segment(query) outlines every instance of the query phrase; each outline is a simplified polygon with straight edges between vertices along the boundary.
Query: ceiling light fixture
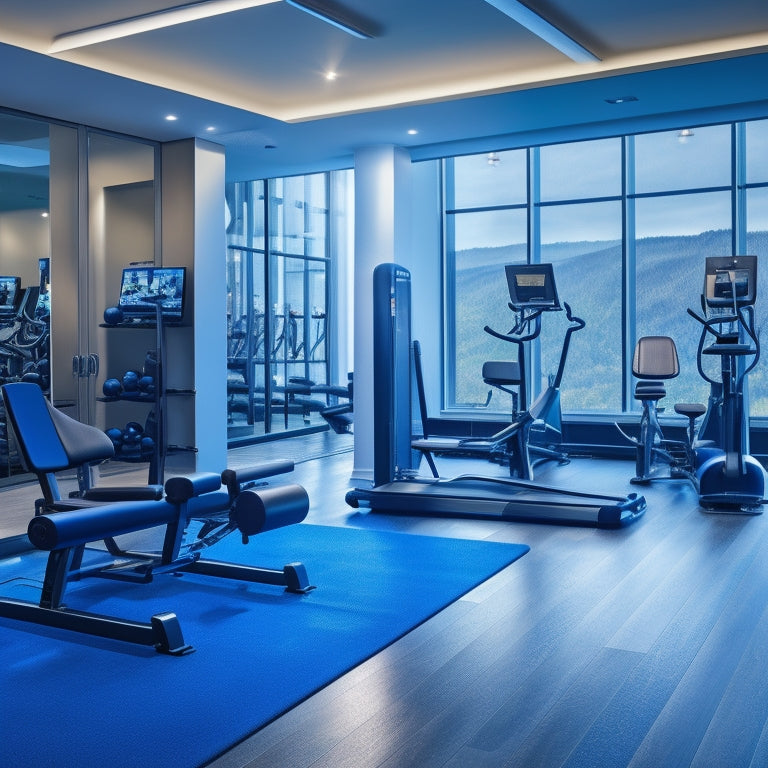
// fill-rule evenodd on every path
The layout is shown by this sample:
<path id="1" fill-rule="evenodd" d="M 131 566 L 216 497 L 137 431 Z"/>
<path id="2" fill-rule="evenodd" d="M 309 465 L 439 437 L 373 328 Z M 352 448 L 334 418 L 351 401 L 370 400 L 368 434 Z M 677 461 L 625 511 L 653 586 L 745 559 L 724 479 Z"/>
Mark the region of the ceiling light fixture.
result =
<path id="1" fill-rule="evenodd" d="M 690 138 L 694 136 L 694 132 L 693 129 L 687 129 L 687 128 L 679 131 L 677 134 L 678 141 L 681 143 L 686 143 Z"/>
<path id="2" fill-rule="evenodd" d="M 610 104 L 622 104 L 624 103 L 638 101 L 638 98 L 634 96 L 621 96 L 619 97 L 606 98 L 605 101 Z"/>
<path id="3" fill-rule="evenodd" d="M 329 71 L 324 74 L 325 79 L 329 81 L 333 81 L 337 79 L 338 75 L 335 71 Z"/>
<path id="4" fill-rule="evenodd" d="M 487 161 L 488 165 L 494 167 L 499 164 L 500 158 L 496 152 L 490 152 L 487 156 Z"/>
<path id="5" fill-rule="evenodd" d="M 602 60 L 572 38 L 518 0 L 484 0 L 495 7 L 503 13 L 576 62 L 598 62 Z"/>
<path id="6" fill-rule="evenodd" d="M 169 114 L 165 116 L 166 121 L 172 122 L 177 120 L 179 118 L 175 115 L 173 114 Z"/>
<path id="7" fill-rule="evenodd" d="M 362 21 L 342 14 L 337 7 L 332 10 L 317 0 L 284 0 L 290 5 L 334 26 L 347 33 L 361 39 L 369 39 L 374 37 L 374 32 L 370 29 L 366 29 Z"/>
<path id="8" fill-rule="evenodd" d="M 129 36 L 178 24 L 277 2 L 281 0 L 200 0 L 158 11 L 135 16 L 57 35 L 49 49 L 49 53 L 57 53 Z"/>
<path id="9" fill-rule="evenodd" d="M 410 129 L 407 131 L 408 135 L 416 135 L 418 134 L 418 130 L 414 129 Z"/>

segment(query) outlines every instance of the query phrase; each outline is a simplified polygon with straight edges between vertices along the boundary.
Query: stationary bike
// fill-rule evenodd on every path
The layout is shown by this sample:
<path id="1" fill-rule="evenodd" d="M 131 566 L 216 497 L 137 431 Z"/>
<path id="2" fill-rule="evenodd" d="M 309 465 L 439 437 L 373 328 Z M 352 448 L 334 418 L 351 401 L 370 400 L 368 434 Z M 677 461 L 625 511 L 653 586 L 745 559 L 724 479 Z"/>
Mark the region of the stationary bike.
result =
<path id="1" fill-rule="evenodd" d="M 485 325 L 484 331 L 494 337 L 511 343 L 517 348 L 516 361 L 486 361 L 482 371 L 484 382 L 518 397 L 512 399 L 515 409 L 511 424 L 491 437 L 491 458 L 510 465 L 510 470 L 521 478 L 532 479 L 532 465 L 546 459 L 565 463 L 569 459 L 562 449 L 562 424 L 560 400 L 560 388 L 572 335 L 585 327 L 584 321 L 573 314 L 569 305 L 559 301 L 551 263 L 535 265 L 509 265 L 505 267 L 510 296 L 509 308 L 516 314 L 516 323 L 508 333 L 501 333 Z M 565 331 L 557 372 L 549 378 L 547 387 L 532 403 L 528 403 L 526 360 L 526 345 L 540 336 L 542 315 L 549 312 L 558 312 L 564 310 L 569 324 Z"/>

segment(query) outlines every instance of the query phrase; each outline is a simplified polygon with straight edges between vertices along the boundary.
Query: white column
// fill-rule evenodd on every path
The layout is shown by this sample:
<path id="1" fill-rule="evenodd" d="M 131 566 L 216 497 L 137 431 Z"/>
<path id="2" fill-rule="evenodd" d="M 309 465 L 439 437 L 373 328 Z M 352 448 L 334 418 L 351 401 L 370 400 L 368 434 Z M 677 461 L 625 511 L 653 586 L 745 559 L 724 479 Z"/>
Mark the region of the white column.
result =
<path id="1" fill-rule="evenodd" d="M 410 261 L 410 234 L 411 162 L 406 150 L 393 146 L 377 146 L 360 149 L 355 154 L 355 244 L 354 317 L 354 462 L 352 481 L 361 487 L 373 482 L 373 361 L 374 357 L 372 300 L 374 267 L 381 263 L 396 263 L 407 266 Z"/>
<path id="2" fill-rule="evenodd" d="M 191 139 L 162 145 L 162 195 L 163 207 L 162 257 L 164 266 L 187 266 L 190 278 L 186 294 L 185 328 L 167 329 L 167 386 L 183 389 L 194 387 L 196 395 L 168 398 L 169 437 L 188 441 L 197 448 L 194 461 L 169 458 L 169 465 L 179 462 L 179 469 L 219 472 L 226 467 L 227 452 L 226 367 L 227 334 L 226 315 L 226 244 L 224 207 L 225 155 L 222 146 L 200 139 Z"/>

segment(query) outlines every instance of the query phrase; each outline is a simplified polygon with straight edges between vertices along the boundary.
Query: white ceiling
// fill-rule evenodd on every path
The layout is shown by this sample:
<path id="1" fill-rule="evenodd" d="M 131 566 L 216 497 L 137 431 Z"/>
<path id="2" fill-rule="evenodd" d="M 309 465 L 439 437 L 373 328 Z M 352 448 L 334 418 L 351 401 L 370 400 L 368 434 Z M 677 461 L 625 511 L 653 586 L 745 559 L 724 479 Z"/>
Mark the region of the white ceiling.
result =
<path id="1" fill-rule="evenodd" d="M 451 150 L 470 137 L 479 148 L 492 145 L 495 137 L 511 137 L 568 126 L 574 136 L 583 125 L 609 125 L 616 120 L 740 105 L 746 113 L 766 114 L 768 59 L 768 2 L 764 0 L 612 0 L 527 0 L 526 4 L 594 54 L 599 61 L 576 63 L 484 0 L 315 0 L 330 9 L 351 15 L 376 31 L 371 39 L 358 39 L 282 1 L 176 25 L 55 54 L 48 52 L 57 35 L 180 5 L 178 0 L 0 0 L 0 106 L 165 141 L 197 135 L 226 145 L 229 174 L 243 179 L 348 165 L 356 147 L 387 142 L 409 147 L 416 159 Z M 608 105 L 606 98 L 633 95 L 638 101 Z M 323 78 L 329 68 L 338 73 L 334 82 Z M 171 111 L 180 118 L 172 124 L 163 118 Z"/>

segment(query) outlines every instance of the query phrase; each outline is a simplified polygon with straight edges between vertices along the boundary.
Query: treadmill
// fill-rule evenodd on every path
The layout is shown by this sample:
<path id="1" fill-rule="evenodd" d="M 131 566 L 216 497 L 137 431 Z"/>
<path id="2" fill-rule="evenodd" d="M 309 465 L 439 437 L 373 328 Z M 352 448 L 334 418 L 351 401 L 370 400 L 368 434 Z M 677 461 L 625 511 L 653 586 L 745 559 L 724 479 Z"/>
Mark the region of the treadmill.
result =
<path id="1" fill-rule="evenodd" d="M 374 271 L 373 310 L 374 348 L 374 480 L 371 488 L 356 488 L 347 492 L 346 501 L 349 506 L 383 513 L 467 517 L 612 528 L 623 527 L 639 518 L 647 508 L 645 498 L 635 493 L 622 497 L 573 491 L 518 479 L 468 474 L 449 479 L 418 476 L 411 444 L 411 413 L 412 369 L 410 313 L 411 291 L 409 270 L 395 264 L 379 264 Z M 532 303 L 541 306 L 557 295 L 552 264 L 530 265 L 505 266 L 510 288 L 518 298 L 523 292 Z"/>

